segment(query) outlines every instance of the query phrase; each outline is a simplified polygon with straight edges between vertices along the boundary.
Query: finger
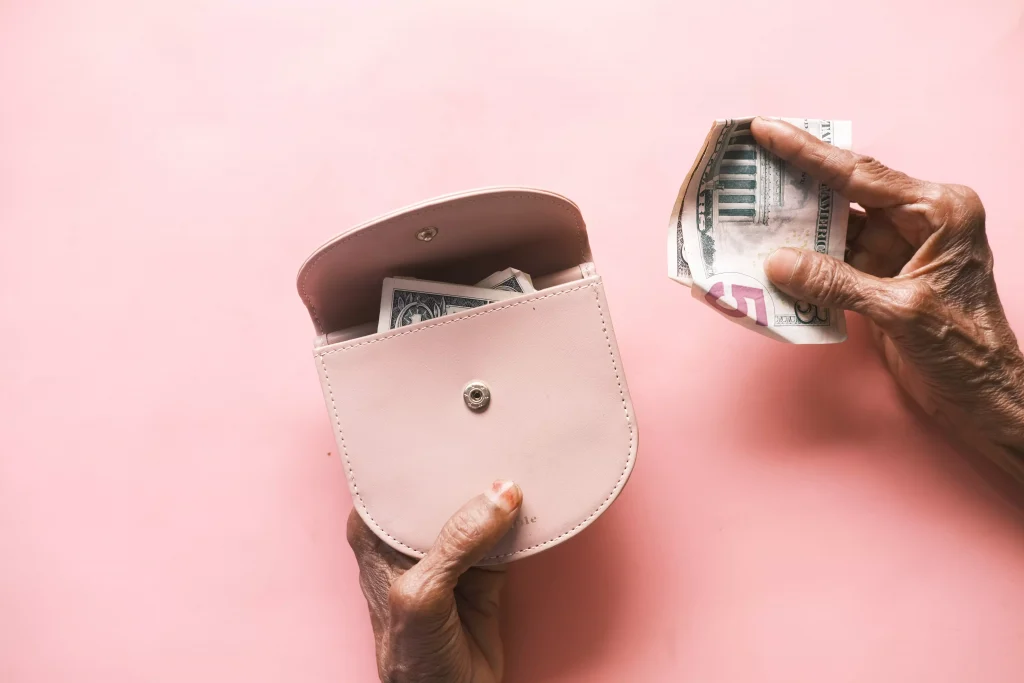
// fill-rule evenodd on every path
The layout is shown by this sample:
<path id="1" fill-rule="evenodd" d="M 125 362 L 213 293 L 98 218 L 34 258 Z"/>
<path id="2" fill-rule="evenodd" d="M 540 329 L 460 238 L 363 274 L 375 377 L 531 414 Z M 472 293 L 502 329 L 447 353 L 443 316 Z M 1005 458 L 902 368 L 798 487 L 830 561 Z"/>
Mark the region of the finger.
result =
<path id="1" fill-rule="evenodd" d="M 440 533 L 434 545 L 417 567 L 423 572 L 431 574 L 449 588 L 454 588 L 459 576 L 482 559 L 488 550 L 492 548 L 511 527 L 522 501 L 522 492 L 513 482 L 496 481 L 487 492 L 471 500 L 448 521 Z"/>
<path id="2" fill-rule="evenodd" d="M 885 284 L 883 280 L 859 271 L 851 265 L 815 251 L 782 248 L 773 252 L 765 262 L 765 273 L 776 286 L 797 299 L 821 306 L 833 307 L 855 311 L 877 321 L 885 316 L 884 307 L 879 306 Z"/>
<path id="3" fill-rule="evenodd" d="M 406 570 L 415 564 L 415 560 L 399 552 L 385 542 L 370 529 L 354 508 L 349 516 L 347 528 L 347 539 L 357 559 L 361 563 L 368 558 L 379 558 L 398 571 Z"/>
<path id="4" fill-rule="evenodd" d="M 904 231 L 896 227 L 885 210 L 872 210 L 868 215 L 864 227 L 856 237 L 847 240 L 847 256 L 846 261 L 859 270 L 880 277 L 895 277 L 901 273 L 917 250 L 904 236 Z"/>
<path id="5" fill-rule="evenodd" d="M 507 580 L 507 571 L 492 571 L 487 568 L 475 568 L 461 575 L 455 590 L 456 595 L 462 599 L 466 605 L 475 611 L 487 615 L 496 615 L 499 609 L 502 591 Z"/>
<path id="6" fill-rule="evenodd" d="M 879 255 L 902 253 L 906 243 L 897 232 L 874 222 L 863 229 L 857 239 L 857 245 L 864 250 Z"/>
<path id="7" fill-rule="evenodd" d="M 908 260 L 909 256 L 905 254 L 881 254 L 867 250 L 861 245 L 855 244 L 848 247 L 846 261 L 857 270 L 870 275 L 881 278 L 891 278 L 899 274 L 900 270 Z"/>
<path id="8" fill-rule="evenodd" d="M 402 590 L 427 599 L 445 594 L 450 595 L 462 574 L 482 559 L 485 555 L 511 528 L 522 501 L 522 492 L 513 482 L 496 481 L 489 490 L 468 502 L 445 524 L 432 547 L 421 561 L 412 568 L 402 577 Z"/>
<path id="9" fill-rule="evenodd" d="M 481 569 L 473 569 L 462 575 L 455 591 L 457 608 L 463 627 L 480 646 L 484 656 L 497 671 L 503 667 L 503 655 L 500 645 L 500 617 L 502 592 L 506 577 L 506 571 L 489 571 Z"/>
<path id="10" fill-rule="evenodd" d="M 397 570 L 381 552 L 380 541 L 372 532 L 354 509 L 349 516 L 347 526 L 347 539 L 354 552 L 359 568 L 359 584 L 368 605 L 372 628 L 375 634 L 379 635 L 384 627 L 387 613 L 389 592 Z"/>
<path id="11" fill-rule="evenodd" d="M 381 573 L 388 579 L 384 582 L 389 585 L 392 578 L 412 566 L 413 560 L 399 553 L 382 541 L 366 524 L 354 509 L 349 516 L 347 526 L 347 539 L 357 561 L 361 575 L 373 576 Z"/>
<path id="12" fill-rule="evenodd" d="M 978 227 L 983 230 L 985 213 L 980 200 L 975 192 L 968 187 L 935 183 L 923 183 L 917 200 L 884 210 L 884 215 L 904 239 L 916 248 L 920 247 L 939 229 L 947 227 L 947 238 L 952 239 L 971 235 Z"/>
<path id="13" fill-rule="evenodd" d="M 898 256 L 903 258 L 900 265 L 906 261 L 906 251 L 910 246 L 888 218 L 885 210 L 872 210 L 872 212 L 854 220 L 854 215 L 851 213 L 846 243 L 846 262 L 850 263 L 860 270 L 878 275 L 854 263 L 851 257 L 859 252 L 867 252 L 879 263 L 890 263 Z"/>
<path id="14" fill-rule="evenodd" d="M 375 551 L 378 540 L 377 538 L 361 518 L 354 507 L 350 513 L 347 521 L 346 534 L 347 541 L 358 559 L 367 555 Z"/>
<path id="15" fill-rule="evenodd" d="M 799 169 L 822 181 L 851 201 L 858 203 L 866 208 L 888 208 L 917 202 L 922 195 L 923 182 L 889 168 L 873 159 L 832 145 L 786 122 L 758 117 L 751 123 L 751 132 L 758 144 Z"/>
<path id="16" fill-rule="evenodd" d="M 865 212 L 851 208 L 849 215 L 847 233 L 847 242 L 849 243 L 857 239 L 857 238 L 866 225 L 867 221 L 867 216 Z"/>
<path id="17" fill-rule="evenodd" d="M 844 260 L 850 264 L 853 254 L 854 243 L 866 224 L 867 218 L 865 213 L 851 208 L 848 221 L 846 240 L 846 248 L 844 254 Z"/>

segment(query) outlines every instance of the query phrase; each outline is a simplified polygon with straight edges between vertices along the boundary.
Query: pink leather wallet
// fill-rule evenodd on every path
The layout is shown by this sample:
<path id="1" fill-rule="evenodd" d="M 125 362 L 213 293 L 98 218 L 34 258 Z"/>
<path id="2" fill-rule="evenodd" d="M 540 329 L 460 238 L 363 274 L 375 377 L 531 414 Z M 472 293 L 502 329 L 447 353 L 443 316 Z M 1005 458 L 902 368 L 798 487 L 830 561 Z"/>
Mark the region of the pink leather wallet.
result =
<path id="1" fill-rule="evenodd" d="M 297 286 L 316 329 L 314 355 L 326 404 L 356 510 L 381 539 L 404 554 L 421 558 L 450 514 L 497 479 L 513 479 L 525 493 L 517 524 L 481 564 L 505 563 L 546 550 L 578 534 L 608 508 L 624 487 L 635 462 L 638 432 L 601 279 L 594 270 L 586 228 L 577 205 L 546 190 L 497 188 L 447 195 L 396 211 L 348 230 L 318 249 L 301 267 Z M 384 277 L 403 276 L 468 285 L 509 266 L 532 274 L 538 292 L 379 333 L 375 329 Z M 490 396 L 481 410 L 481 389 Z"/>

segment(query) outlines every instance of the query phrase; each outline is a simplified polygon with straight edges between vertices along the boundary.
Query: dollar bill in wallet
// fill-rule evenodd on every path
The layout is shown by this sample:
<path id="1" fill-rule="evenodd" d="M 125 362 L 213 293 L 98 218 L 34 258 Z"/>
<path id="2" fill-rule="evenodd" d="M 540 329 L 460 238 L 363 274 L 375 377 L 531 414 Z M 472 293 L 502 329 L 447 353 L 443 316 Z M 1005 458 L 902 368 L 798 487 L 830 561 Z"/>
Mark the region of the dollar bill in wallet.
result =
<path id="1" fill-rule="evenodd" d="M 846 340 L 845 316 L 842 310 L 819 307 L 790 298 L 767 280 L 762 266 L 769 253 L 780 247 L 811 249 L 843 260 L 850 202 L 826 185 L 791 166 L 755 143 L 750 130 L 751 118 L 716 120 L 677 195 L 668 231 L 668 277 L 691 287 L 693 296 L 745 327 L 770 337 L 792 343 L 832 343 Z M 783 118 L 838 148 L 851 149 L 852 127 L 849 121 Z"/>
<path id="2" fill-rule="evenodd" d="M 506 268 L 506 269 L 495 273 L 476 284 L 475 286 L 490 289 L 497 289 L 521 293 L 531 293 L 536 291 L 534 284 L 530 275 L 514 268 Z"/>
<path id="3" fill-rule="evenodd" d="M 390 277 L 384 279 L 377 331 L 381 332 L 453 314 L 492 303 L 522 296 L 523 292 L 513 289 L 495 289 L 405 278 Z"/>

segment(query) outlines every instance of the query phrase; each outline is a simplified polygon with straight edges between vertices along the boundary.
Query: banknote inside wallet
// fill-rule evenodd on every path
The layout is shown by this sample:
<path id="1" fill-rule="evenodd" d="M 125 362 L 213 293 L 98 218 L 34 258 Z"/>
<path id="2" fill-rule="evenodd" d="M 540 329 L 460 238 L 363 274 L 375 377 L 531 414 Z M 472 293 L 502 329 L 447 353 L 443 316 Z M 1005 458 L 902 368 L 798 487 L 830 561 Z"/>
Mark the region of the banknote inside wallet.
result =
<path id="1" fill-rule="evenodd" d="M 581 280 L 596 274 L 592 262 L 579 265 L 550 274 L 537 277 L 532 279 L 534 290 L 540 291 L 571 282 Z M 319 335 L 315 338 L 314 347 L 337 343 L 378 333 L 378 324 L 376 320 Z"/>
<path id="2" fill-rule="evenodd" d="M 409 207 L 356 226 L 327 243 L 310 256 L 299 271 L 298 288 L 316 329 L 315 346 L 322 346 L 376 333 L 382 281 L 391 276 L 471 286 L 493 273 L 511 267 L 530 274 L 536 289 L 544 289 L 595 275 L 587 233 L 578 207 L 567 199 L 546 191 L 501 188 L 450 195 Z"/>

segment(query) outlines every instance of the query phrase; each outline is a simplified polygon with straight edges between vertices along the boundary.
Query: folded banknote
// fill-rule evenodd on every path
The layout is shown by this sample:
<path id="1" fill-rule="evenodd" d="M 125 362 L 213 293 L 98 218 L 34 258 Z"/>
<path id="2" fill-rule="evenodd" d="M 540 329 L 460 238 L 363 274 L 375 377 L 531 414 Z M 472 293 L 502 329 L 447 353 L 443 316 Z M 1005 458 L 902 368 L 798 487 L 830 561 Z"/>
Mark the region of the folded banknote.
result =
<path id="1" fill-rule="evenodd" d="M 781 246 L 811 249 L 843 259 L 850 202 L 829 187 L 781 160 L 756 143 L 750 131 L 752 118 L 716 120 L 677 195 L 668 230 L 668 277 L 690 287 L 694 296 L 742 326 L 778 340 L 794 343 L 834 343 L 847 338 L 844 312 L 792 299 L 767 280 L 762 265 L 770 253 Z M 783 118 L 836 147 L 851 148 L 851 124 L 847 121 Z"/>

